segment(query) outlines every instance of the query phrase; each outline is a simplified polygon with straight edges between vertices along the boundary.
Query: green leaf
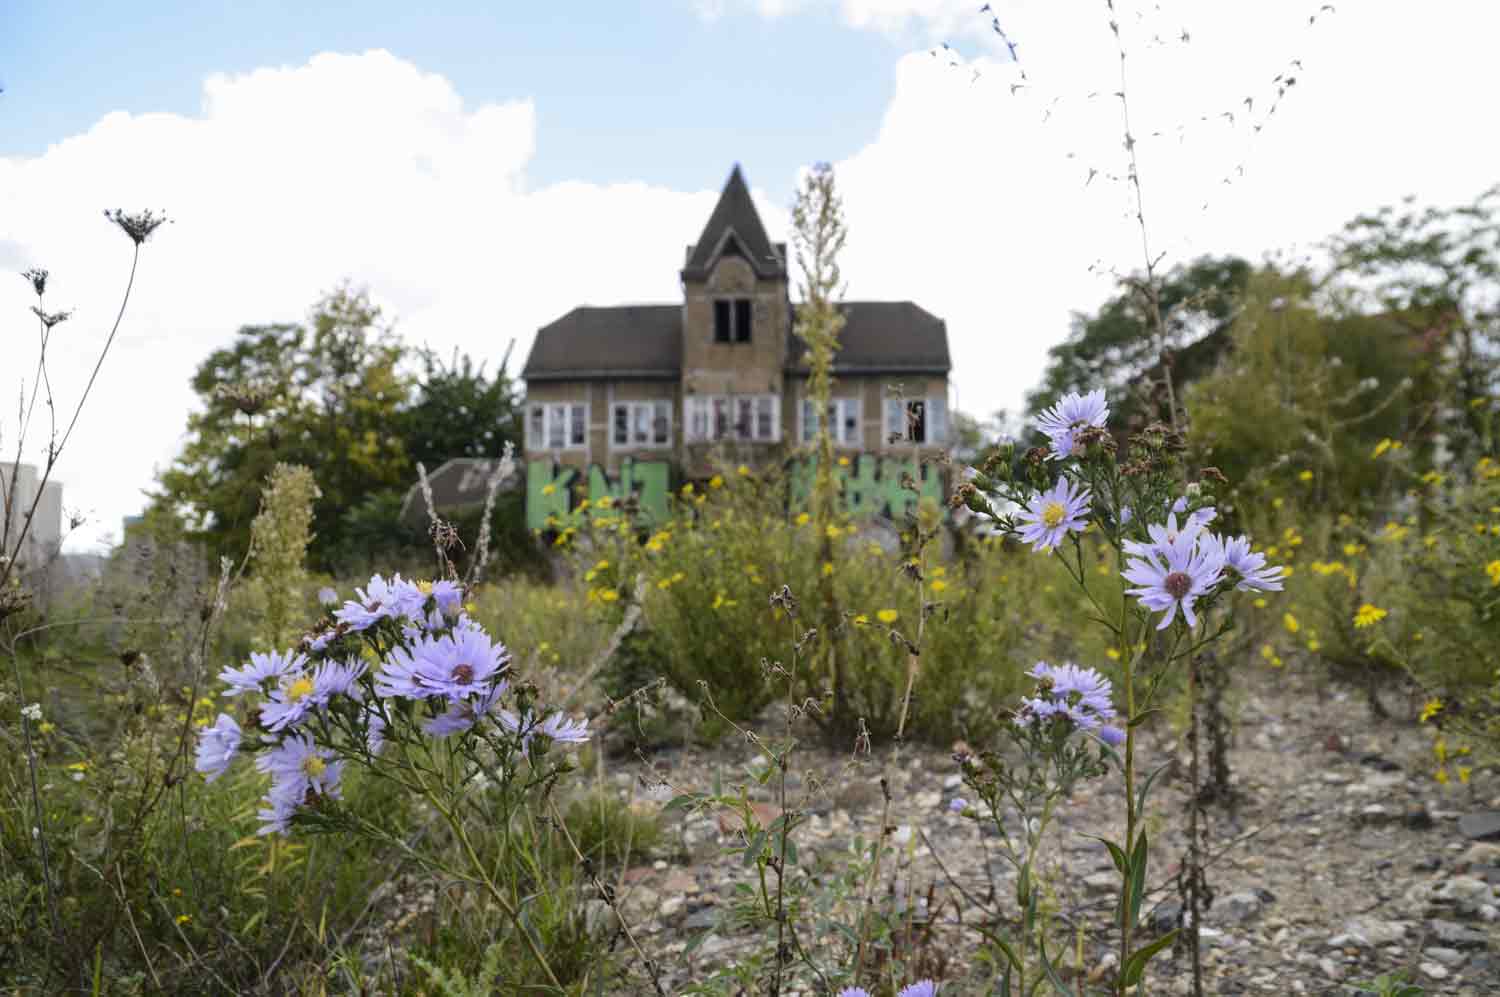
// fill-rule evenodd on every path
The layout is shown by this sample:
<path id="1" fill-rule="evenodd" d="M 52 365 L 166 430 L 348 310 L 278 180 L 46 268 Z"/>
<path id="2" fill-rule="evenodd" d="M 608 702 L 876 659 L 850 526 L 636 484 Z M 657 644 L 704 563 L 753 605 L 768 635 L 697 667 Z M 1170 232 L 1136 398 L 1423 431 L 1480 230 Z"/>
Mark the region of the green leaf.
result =
<path id="1" fill-rule="evenodd" d="M 1045 946 L 1045 940 L 1038 938 L 1041 961 L 1045 974 L 1056 990 L 1065 997 L 1077 997 L 1074 993 L 1060 977 L 1047 954 Z"/>
<path id="2" fill-rule="evenodd" d="M 1124 876 L 1128 875 L 1129 862 L 1122 849 L 1115 843 L 1097 835 L 1084 834 L 1082 836 L 1096 840 L 1105 845 L 1109 852 L 1117 870 Z"/>
<path id="3" fill-rule="evenodd" d="M 767 836 L 766 831 L 760 830 L 755 832 L 746 848 L 743 863 L 746 868 L 752 865 L 760 858 L 764 848 Z"/>
<path id="4" fill-rule="evenodd" d="M 1172 763 L 1168 762 L 1159 767 L 1148 776 L 1142 785 L 1138 795 L 1137 812 L 1144 813 L 1147 796 L 1158 776 Z"/>
<path id="5" fill-rule="evenodd" d="M 697 797 L 692 794 L 682 794 L 671 799 L 664 807 L 664 812 L 669 812 L 678 809 L 689 809 L 696 805 L 697 801 Z"/>
<path id="6" fill-rule="evenodd" d="M 1011 967 L 1018 971 L 1023 969 L 1022 963 L 1010 945 L 989 930 L 979 925 L 970 926 L 980 933 L 1003 953 L 1007 959 Z M 1008 979 L 1010 970 L 1006 969 Z"/>
<path id="7" fill-rule="evenodd" d="M 1152 957 L 1172 943 L 1178 933 L 1178 929 L 1173 929 L 1161 937 L 1133 953 L 1126 962 L 1120 978 L 1120 986 L 1127 987 L 1138 984 L 1142 978 L 1147 964 Z"/>
<path id="8" fill-rule="evenodd" d="M 1133 924 L 1137 923 L 1140 907 L 1143 899 L 1148 858 L 1147 834 L 1143 829 L 1137 841 L 1131 861 L 1131 872 L 1129 886 L 1129 923 Z"/>

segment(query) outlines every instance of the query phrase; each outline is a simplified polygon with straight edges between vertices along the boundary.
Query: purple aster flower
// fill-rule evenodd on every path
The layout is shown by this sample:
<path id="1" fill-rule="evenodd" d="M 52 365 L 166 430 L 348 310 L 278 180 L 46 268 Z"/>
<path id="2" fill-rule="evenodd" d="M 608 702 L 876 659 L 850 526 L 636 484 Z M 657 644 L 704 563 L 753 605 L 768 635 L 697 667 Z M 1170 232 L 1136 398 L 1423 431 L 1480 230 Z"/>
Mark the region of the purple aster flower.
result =
<path id="1" fill-rule="evenodd" d="M 504 645 L 492 642 L 486 634 L 476 629 L 456 628 L 452 633 L 436 638 L 425 638 L 408 651 L 399 648 L 390 655 L 376 681 L 377 693 L 383 696 L 400 696 L 410 698 L 426 698 L 437 695 L 460 699 L 487 689 L 490 678 L 509 667 L 510 655 Z"/>
<path id="2" fill-rule="evenodd" d="M 207 781 L 212 782 L 225 772 L 239 748 L 242 737 L 242 730 L 235 720 L 227 714 L 220 712 L 214 725 L 200 731 L 196 754 L 195 769 L 204 775 Z"/>
<path id="3" fill-rule="evenodd" d="M 372 755 L 378 755 L 382 752 L 385 742 L 386 723 L 383 717 L 372 708 L 369 713 L 369 719 L 366 731 L 366 745 L 368 752 Z"/>
<path id="4" fill-rule="evenodd" d="M 366 664 L 356 659 L 352 659 L 343 663 L 325 662 L 319 665 L 313 673 L 313 683 L 314 687 L 311 697 L 317 706 L 325 706 L 334 696 L 345 695 L 360 699 L 360 691 L 355 682 L 366 672 Z"/>
<path id="5" fill-rule="evenodd" d="M 1283 568 L 1279 566 L 1266 567 L 1266 554 L 1251 551 L 1249 539 L 1245 536 L 1224 539 L 1209 533 L 1204 539 L 1204 544 L 1212 544 L 1222 559 L 1225 567 L 1240 577 L 1235 587 L 1240 591 L 1281 591 Z"/>
<path id="6" fill-rule="evenodd" d="M 1069 663 L 1050 669 L 1051 694 L 1056 698 L 1077 704 L 1090 711 L 1105 716 L 1113 716 L 1114 710 L 1111 700 L 1112 685 L 1110 681 L 1095 670 Z"/>
<path id="7" fill-rule="evenodd" d="M 898 992 L 897 997 L 935 997 L 937 991 L 936 984 L 930 980 L 922 980 L 908 986 Z"/>
<path id="8" fill-rule="evenodd" d="M 1122 577 L 1138 586 L 1126 591 L 1137 598 L 1151 612 L 1165 612 L 1157 629 L 1166 629 L 1180 609 L 1188 626 L 1196 625 L 1195 600 L 1210 591 L 1222 578 L 1223 559 L 1212 544 L 1200 544 L 1196 533 L 1184 532 L 1148 548 L 1138 545 L 1139 555 L 1128 561 Z"/>
<path id="9" fill-rule="evenodd" d="M 870 997 L 868 991 L 859 987 L 850 987 L 842 989 L 836 997 Z"/>
<path id="10" fill-rule="evenodd" d="M 417 609 L 425 598 L 415 586 L 403 580 L 398 574 L 388 581 L 378 574 L 372 577 L 365 588 L 356 590 L 356 599 L 346 601 L 343 607 L 334 613 L 335 618 L 353 631 L 363 631 L 383 619 L 400 617 L 407 614 L 408 610 L 414 610 L 413 598 Z"/>
<path id="11" fill-rule="evenodd" d="M 341 794 L 339 784 L 344 762 L 336 760 L 331 749 L 318 748 L 307 734 L 286 737 L 280 744 L 255 758 L 256 769 L 271 774 L 273 781 L 270 796 L 273 800 L 279 796 L 300 804 L 311 794 L 336 798 Z"/>
<path id="12" fill-rule="evenodd" d="M 301 802 L 286 795 L 272 793 L 265 798 L 269 806 L 257 810 L 257 817 L 262 823 L 256 834 L 262 836 L 272 834 L 287 834 L 291 820 Z"/>
<path id="13" fill-rule="evenodd" d="M 503 678 L 489 691 L 469 700 L 451 700 L 447 711 L 423 724 L 423 731 L 433 737 L 447 737 L 471 728 L 479 718 L 493 711 L 509 688 L 509 683 Z"/>
<path id="14" fill-rule="evenodd" d="M 1114 718 L 1116 712 L 1111 702 L 1112 684 L 1095 670 L 1071 664 L 1053 666 L 1040 662 L 1027 673 L 1038 681 L 1039 695 L 1022 701 L 1021 723 L 1028 723 L 1059 718 L 1067 719 L 1077 730 L 1092 731 L 1099 729 L 1105 722 Z"/>
<path id="15" fill-rule="evenodd" d="M 950 801 L 949 808 L 950 812 L 957 814 L 961 814 L 968 806 L 968 801 L 961 797 L 955 797 Z"/>
<path id="16" fill-rule="evenodd" d="M 557 741 L 567 743 L 580 743 L 588 739 L 587 721 L 573 721 L 568 719 L 559 711 L 544 721 L 538 722 L 534 714 L 528 713 L 522 717 L 509 710 L 500 710 L 497 715 L 501 726 L 510 732 L 520 734 L 522 751 L 527 751 L 533 737 L 539 733 Z"/>
<path id="17" fill-rule="evenodd" d="M 241 668 L 227 668 L 217 676 L 229 686 L 224 695 L 232 696 L 250 692 L 261 693 L 267 683 L 278 681 L 288 673 L 301 671 L 306 665 L 306 656 L 290 652 L 252 653 L 250 662 Z"/>
<path id="18" fill-rule="evenodd" d="M 1036 428 L 1048 437 L 1051 443 L 1050 459 L 1062 459 L 1073 455 L 1076 433 L 1079 428 L 1091 426 L 1102 427 L 1106 424 L 1109 412 L 1103 389 L 1097 389 L 1085 395 L 1071 392 L 1037 418 Z"/>
<path id="19" fill-rule="evenodd" d="M 1017 518 L 1025 525 L 1020 532 L 1020 538 L 1025 542 L 1032 544 L 1035 552 L 1044 552 L 1057 548 L 1068 532 L 1080 532 L 1086 527 L 1086 515 L 1090 507 L 1091 495 L 1087 488 L 1079 488 L 1070 479 L 1062 478 L 1049 490 L 1033 497 Z"/>
<path id="20" fill-rule="evenodd" d="M 269 697 L 261 706 L 260 725 L 270 732 L 278 732 L 297 725 L 314 708 L 320 704 L 316 695 L 317 687 L 312 673 L 303 671 L 284 675 L 280 685 L 270 693 Z"/>
<path id="21" fill-rule="evenodd" d="M 320 604 L 326 606 L 336 606 L 340 602 L 337 590 L 331 587 L 322 587 L 317 594 L 317 598 Z"/>
<path id="22" fill-rule="evenodd" d="M 1112 747 L 1117 747 L 1124 743 L 1126 736 L 1124 731 L 1118 727 L 1111 725 L 1103 725 L 1097 732 L 1097 736 L 1106 744 Z"/>
<path id="23" fill-rule="evenodd" d="M 463 598 L 463 588 L 457 583 L 446 578 L 432 583 L 431 590 L 431 595 L 439 612 L 448 616 L 454 615 L 461 609 Z"/>

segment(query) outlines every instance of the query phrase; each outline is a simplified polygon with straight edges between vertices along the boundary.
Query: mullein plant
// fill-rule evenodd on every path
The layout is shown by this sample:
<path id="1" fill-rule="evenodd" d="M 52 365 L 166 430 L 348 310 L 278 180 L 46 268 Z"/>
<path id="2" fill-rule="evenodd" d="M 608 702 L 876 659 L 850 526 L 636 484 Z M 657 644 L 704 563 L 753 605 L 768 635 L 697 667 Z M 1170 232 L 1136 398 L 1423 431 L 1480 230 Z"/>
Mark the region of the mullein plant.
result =
<path id="1" fill-rule="evenodd" d="M 589 739 L 587 723 L 544 708 L 530 687 L 514 679 L 509 651 L 466 614 L 462 585 L 447 578 L 428 583 L 376 576 L 292 649 L 252 654 L 249 663 L 221 672 L 225 696 L 246 704 L 239 721 L 226 712 L 200 733 L 195 767 L 212 782 L 244 755 L 271 780 L 260 814 L 260 834 L 354 833 L 392 844 L 423 865 L 474 886 L 505 913 L 539 967 L 541 982 L 562 990 L 520 908 L 523 901 L 499 870 L 530 860 L 506 850 L 528 848 L 529 814 L 546 805 L 545 791 L 573 765 L 552 750 Z M 413 850 L 398 829 L 386 828 L 341 803 L 345 771 L 351 766 L 395 783 L 425 801 L 449 826 L 459 859 Z M 493 840 L 475 839 L 475 825 L 494 830 Z"/>
<path id="2" fill-rule="evenodd" d="M 1215 469 L 1205 469 L 1186 486 L 1179 458 L 1184 440 L 1169 427 L 1154 424 L 1129 440 L 1124 459 L 1118 459 L 1103 390 L 1067 395 L 1038 418 L 1035 428 L 1048 442 L 1018 455 L 1013 444 L 1003 448 L 956 490 L 953 502 L 990 519 L 1001 532 L 1059 560 L 1092 607 L 1091 621 L 1110 631 L 1119 664 L 1118 685 L 1124 702 L 1117 724 L 1110 682 L 1088 668 L 1037 666 L 1038 695 L 1026 701 L 1015 716 L 1016 737 L 1029 752 L 1046 760 L 1021 774 L 996 774 L 994 763 L 966 761 L 965 777 L 992 811 L 1020 786 L 1023 802 L 1040 802 L 1045 817 L 1054 792 L 1108 766 L 1121 774 L 1126 801 L 1124 841 L 1101 839 L 1122 879 L 1115 914 L 1120 936 L 1118 962 L 1111 990 L 1121 996 L 1143 981 L 1149 959 L 1174 941 L 1174 931 L 1137 948 L 1135 931 L 1144 894 L 1149 848 L 1143 815 L 1155 774 L 1138 780 L 1135 745 L 1137 729 L 1153 710 L 1162 679 L 1232 629 L 1235 593 L 1280 590 L 1282 573 L 1244 537 L 1221 536 L 1210 529 L 1216 518 L 1211 488 L 1224 481 Z M 1123 582 L 1113 597 L 1093 592 L 1085 579 L 1085 538 L 1096 538 L 1113 551 L 1114 569 Z M 1038 933 L 1040 964 L 1048 981 L 1065 995 L 1074 993 L 1060 977 Z M 1019 899 L 1022 912 L 1035 909 L 1037 886 L 1029 878 Z M 1024 961 L 1009 945 L 1001 947 L 1011 972 L 1024 973 Z"/>

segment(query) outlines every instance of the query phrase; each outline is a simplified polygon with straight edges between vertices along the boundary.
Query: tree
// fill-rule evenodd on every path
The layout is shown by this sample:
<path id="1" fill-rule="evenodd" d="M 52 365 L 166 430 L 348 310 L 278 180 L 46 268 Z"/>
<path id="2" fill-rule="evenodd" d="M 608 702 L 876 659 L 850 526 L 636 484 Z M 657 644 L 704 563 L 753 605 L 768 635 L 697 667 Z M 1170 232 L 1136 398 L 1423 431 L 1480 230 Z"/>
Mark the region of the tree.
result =
<path id="1" fill-rule="evenodd" d="M 514 384 L 507 371 L 509 350 L 492 379 L 485 374 L 483 362 L 476 365 L 471 356 L 455 354 L 446 366 L 434 352 L 424 349 L 420 354 L 422 370 L 418 400 L 401 414 L 400 426 L 411 459 L 431 469 L 452 458 L 499 458 L 507 440 L 517 440 L 520 434 Z"/>
<path id="2" fill-rule="evenodd" d="M 309 558 L 314 569 L 329 570 L 326 554 L 339 540 L 340 516 L 372 492 L 406 487 L 411 467 L 405 443 L 397 430 L 400 414 L 412 392 L 414 380 L 400 369 L 405 353 L 365 293 L 339 288 L 318 301 L 307 325 L 242 326 L 233 345 L 213 352 L 197 369 L 192 383 L 203 409 L 188 416 L 188 442 L 171 467 L 161 473 L 154 504 L 183 516 L 192 537 L 206 544 L 214 555 L 240 556 L 247 550 L 261 484 L 278 462 L 313 467 L 322 496 L 316 507 Z"/>
<path id="3" fill-rule="evenodd" d="M 1035 416 L 1070 391 L 1086 392 L 1103 386 L 1121 424 L 1134 427 L 1154 420 L 1171 421 L 1160 386 L 1163 361 L 1169 364 L 1176 390 L 1212 369 L 1227 343 L 1226 332 L 1251 274 L 1251 265 L 1241 258 L 1204 256 L 1161 277 L 1159 301 L 1166 342 L 1155 330 L 1148 299 L 1139 292 L 1143 277 L 1122 278 L 1120 294 L 1103 304 L 1096 315 L 1075 312 L 1069 338 L 1051 349 L 1041 385 L 1027 396 L 1027 415 Z"/>

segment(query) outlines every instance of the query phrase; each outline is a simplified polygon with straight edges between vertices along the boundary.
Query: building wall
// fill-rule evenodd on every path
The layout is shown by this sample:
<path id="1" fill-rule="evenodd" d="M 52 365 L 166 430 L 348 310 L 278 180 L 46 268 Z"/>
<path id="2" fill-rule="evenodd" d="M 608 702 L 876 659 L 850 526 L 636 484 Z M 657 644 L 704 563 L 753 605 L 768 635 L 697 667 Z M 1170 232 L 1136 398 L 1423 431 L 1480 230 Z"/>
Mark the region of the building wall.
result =
<path id="1" fill-rule="evenodd" d="M 17 557 L 21 563 L 23 580 L 33 589 L 39 592 L 46 588 L 49 566 L 58 558 L 62 537 L 62 488 L 60 483 L 51 480 L 42 489 L 29 530 L 18 551 L 17 545 L 26 516 L 36 498 L 40 476 L 36 467 L 31 465 L 0 464 L 0 493 L 9 497 L 13 475 L 15 479 L 14 502 L 6 531 L 3 503 L 0 509 L 0 555 Z"/>
<path id="2" fill-rule="evenodd" d="M 721 258 L 705 282 L 684 282 L 685 303 L 682 364 L 684 393 L 715 395 L 782 394 L 782 377 L 790 319 L 788 288 L 785 278 L 766 279 L 758 277 L 747 261 L 734 255 Z M 714 300 L 746 296 L 752 299 L 752 337 L 749 343 L 714 343 Z"/>

